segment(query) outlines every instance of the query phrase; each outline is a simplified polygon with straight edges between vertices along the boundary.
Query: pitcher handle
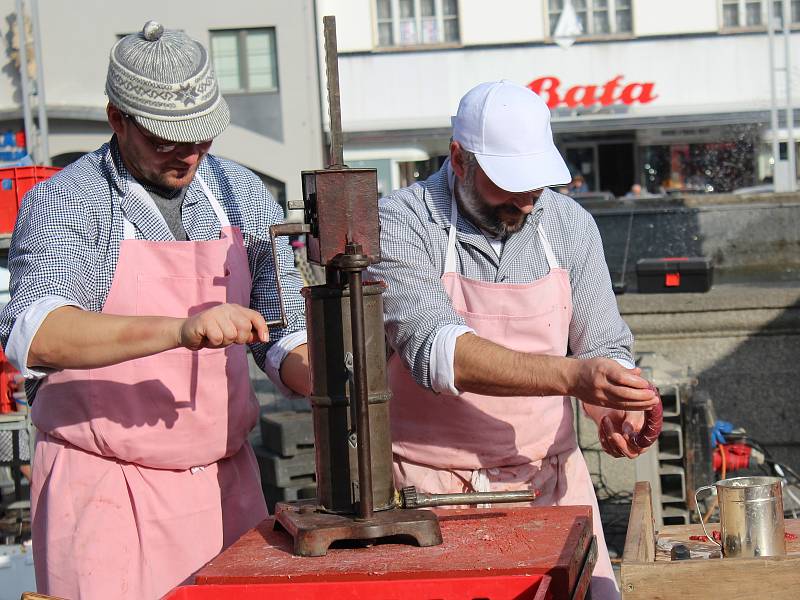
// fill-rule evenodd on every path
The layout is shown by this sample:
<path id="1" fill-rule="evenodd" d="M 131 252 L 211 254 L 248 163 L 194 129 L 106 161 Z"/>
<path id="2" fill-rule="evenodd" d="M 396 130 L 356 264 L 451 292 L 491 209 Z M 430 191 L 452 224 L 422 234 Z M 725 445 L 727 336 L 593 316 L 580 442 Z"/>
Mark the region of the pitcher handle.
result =
<path id="1" fill-rule="evenodd" d="M 705 523 L 700 512 L 698 501 L 698 495 L 701 491 L 710 489 L 714 488 L 714 485 L 706 485 L 708 486 L 703 486 L 697 489 L 695 493 L 695 508 L 707 539 L 714 543 L 722 549 L 722 545 L 716 542 L 706 529 Z"/>

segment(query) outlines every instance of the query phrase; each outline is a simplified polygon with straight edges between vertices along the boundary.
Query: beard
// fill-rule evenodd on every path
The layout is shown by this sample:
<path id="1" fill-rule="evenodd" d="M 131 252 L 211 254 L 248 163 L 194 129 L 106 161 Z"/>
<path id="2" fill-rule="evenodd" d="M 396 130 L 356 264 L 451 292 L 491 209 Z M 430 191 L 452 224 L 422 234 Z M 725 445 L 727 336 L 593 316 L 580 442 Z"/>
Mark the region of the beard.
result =
<path id="1" fill-rule="evenodd" d="M 492 206 L 487 203 L 476 188 L 474 181 L 474 165 L 466 169 L 465 176 L 463 181 L 457 178 L 455 184 L 456 196 L 464 213 L 474 225 L 487 232 L 496 238 L 504 238 L 521 230 L 524 225 L 527 215 L 512 204 L 503 204 L 496 206 Z"/>

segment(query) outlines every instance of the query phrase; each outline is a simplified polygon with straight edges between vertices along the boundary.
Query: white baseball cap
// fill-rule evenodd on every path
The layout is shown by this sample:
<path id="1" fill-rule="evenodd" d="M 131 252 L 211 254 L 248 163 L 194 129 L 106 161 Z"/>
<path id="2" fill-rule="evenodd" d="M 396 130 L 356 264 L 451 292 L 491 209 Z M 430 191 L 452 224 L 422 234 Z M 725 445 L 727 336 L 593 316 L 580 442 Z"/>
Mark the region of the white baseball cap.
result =
<path id="1" fill-rule="evenodd" d="M 550 186 L 568 184 L 571 180 L 570 172 L 554 144 L 550 122 L 550 112 L 544 101 L 530 89 L 506 80 L 482 83 L 473 88 L 461 99 L 456 116 L 452 117 L 453 137 L 464 149 L 474 153 L 481 168 L 494 184 L 508 192 L 521 192 L 539 189 Z"/>

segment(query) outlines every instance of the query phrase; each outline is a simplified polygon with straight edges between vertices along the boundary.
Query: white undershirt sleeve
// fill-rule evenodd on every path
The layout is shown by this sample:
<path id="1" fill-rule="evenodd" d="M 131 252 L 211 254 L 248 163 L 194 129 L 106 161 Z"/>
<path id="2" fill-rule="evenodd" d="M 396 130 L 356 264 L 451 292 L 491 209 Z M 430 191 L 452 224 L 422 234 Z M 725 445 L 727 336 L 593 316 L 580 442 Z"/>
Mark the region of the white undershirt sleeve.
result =
<path id="1" fill-rule="evenodd" d="M 626 368 L 631 369 L 635 368 L 635 364 L 627 360 L 620 358 L 613 358 L 617 363 Z"/>
<path id="2" fill-rule="evenodd" d="M 54 310 L 63 306 L 75 306 L 79 308 L 83 308 L 75 302 L 59 296 L 45 296 L 35 301 L 17 316 L 13 326 L 5 349 L 8 359 L 20 372 L 26 379 L 40 379 L 57 370 L 40 367 L 33 369 L 27 367 L 29 350 L 33 339 L 45 318 Z"/>
<path id="3" fill-rule="evenodd" d="M 293 399 L 302 397 L 286 386 L 282 381 L 280 377 L 280 368 L 283 361 L 290 351 L 301 345 L 307 343 L 307 331 L 304 329 L 285 336 L 274 343 L 267 352 L 265 360 L 265 372 L 269 378 L 280 392 L 288 398 Z"/>
<path id="4" fill-rule="evenodd" d="M 429 365 L 431 387 L 435 392 L 456 395 L 460 394 L 454 384 L 454 358 L 456 341 L 458 337 L 466 333 L 474 333 L 473 329 L 466 326 L 449 324 L 442 327 L 436 334 L 432 343 Z"/>

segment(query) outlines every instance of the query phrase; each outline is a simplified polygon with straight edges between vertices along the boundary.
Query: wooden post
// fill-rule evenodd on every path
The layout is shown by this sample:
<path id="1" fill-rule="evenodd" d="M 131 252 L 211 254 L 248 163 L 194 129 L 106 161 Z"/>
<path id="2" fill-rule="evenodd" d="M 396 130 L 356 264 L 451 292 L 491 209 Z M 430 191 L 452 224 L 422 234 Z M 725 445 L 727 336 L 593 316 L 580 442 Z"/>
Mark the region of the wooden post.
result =
<path id="1" fill-rule="evenodd" d="M 623 554 L 623 562 L 652 563 L 655 559 L 655 534 L 650 483 L 645 481 L 635 483 L 634 492 Z"/>

